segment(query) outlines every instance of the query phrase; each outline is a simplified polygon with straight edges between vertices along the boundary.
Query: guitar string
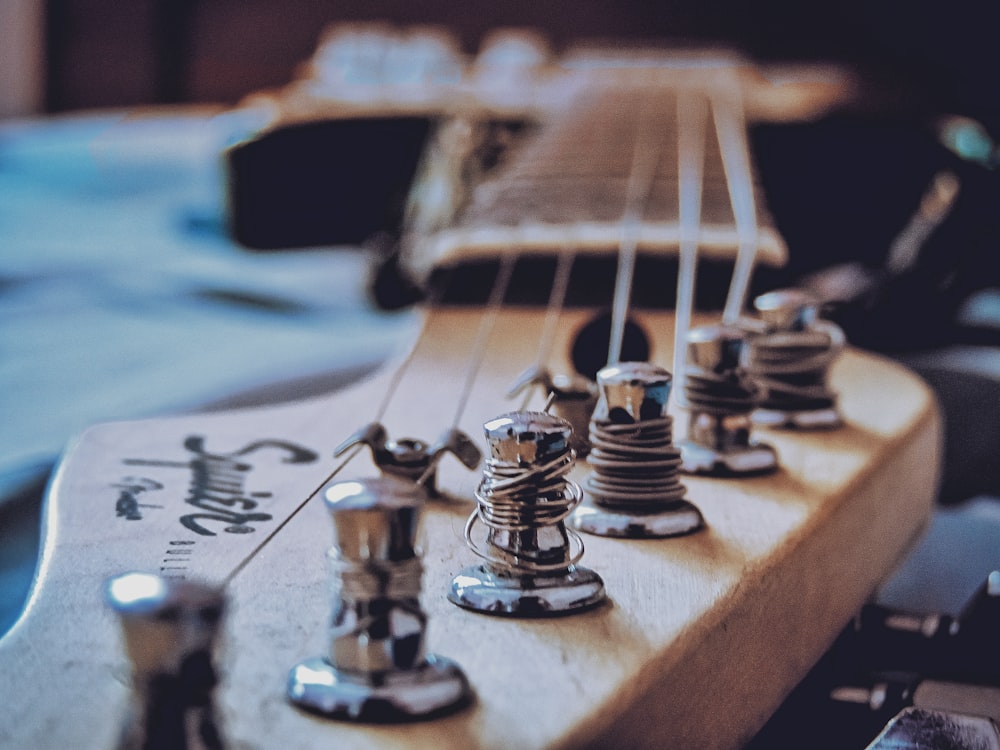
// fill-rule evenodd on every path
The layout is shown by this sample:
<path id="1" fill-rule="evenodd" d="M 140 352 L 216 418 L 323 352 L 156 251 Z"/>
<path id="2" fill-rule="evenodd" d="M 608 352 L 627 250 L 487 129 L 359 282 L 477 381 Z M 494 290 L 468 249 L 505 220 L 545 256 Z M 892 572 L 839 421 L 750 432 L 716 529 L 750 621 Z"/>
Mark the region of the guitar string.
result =
<path id="1" fill-rule="evenodd" d="M 551 290 L 546 309 L 546 314 L 539 339 L 538 351 L 533 369 L 537 372 L 541 371 L 548 362 L 559 319 L 563 310 L 567 293 L 572 269 L 576 256 L 576 250 L 571 241 L 562 247 L 559 253 Z M 525 411 L 534 394 L 530 387 L 521 404 L 521 410 Z M 554 395 L 551 393 L 543 411 L 547 411 Z"/>
<path id="2" fill-rule="evenodd" d="M 686 340 L 693 312 L 701 216 L 701 204 L 704 181 L 705 111 L 706 99 L 699 93 L 688 90 L 679 92 L 677 98 L 677 120 L 679 251 L 675 319 L 674 352 L 673 362 L 674 402 L 681 407 L 685 405 L 684 393 Z"/>
<path id="3" fill-rule="evenodd" d="M 354 446 L 325 478 L 245 557 L 237 565 L 222 581 L 222 586 L 228 586 L 247 566 L 305 507 L 314 498 L 354 459 L 364 446 L 359 444 Z M 487 310 L 480 322 L 473 356 L 481 360 L 485 354 L 485 344 L 494 325 L 512 275 L 517 255 L 510 254 L 503 257 L 490 296 Z M 393 374 L 377 413 L 376 421 L 383 416 L 392 397 L 402 381 L 405 373 L 414 359 L 419 346 L 413 346 Z M 473 381 L 481 363 L 474 360 L 468 369 L 459 407 L 452 428 L 457 424 L 464 410 Z M 440 290 L 432 299 L 440 302 Z M 417 481 L 425 481 L 427 473 Z"/>
<path id="4" fill-rule="evenodd" d="M 458 400 L 452 427 L 458 424 L 466 408 L 476 377 L 485 358 L 486 348 L 512 277 L 517 255 L 512 253 L 503 256 L 489 299 L 486 312 L 481 319 L 462 391 Z M 643 139 L 639 137 L 636 141 L 633 151 L 633 163 L 629 178 L 625 210 L 627 219 L 630 210 L 639 216 L 633 221 L 640 221 L 651 187 L 659 157 L 659 143 L 653 146 L 651 158 L 643 159 Z M 298 504 L 233 570 L 222 582 L 227 586 L 259 554 L 324 487 L 337 476 L 360 451 L 363 446 L 359 445 L 354 447 L 323 481 Z M 394 374 L 378 412 L 380 416 L 384 414 L 389 402 L 418 350 L 415 345 Z M 628 289 L 622 297 L 616 287 L 615 302 L 620 312 L 622 332 L 629 299 Z M 646 105 L 640 100 L 640 136 L 648 111 Z M 423 481 L 429 474 L 428 470 L 418 481 Z M 631 272 L 627 281 L 631 286 Z M 619 350 L 622 336 L 619 332 Z M 623 228 L 623 236 L 629 230 Z M 634 262 L 635 241 L 632 256 Z"/>
<path id="5" fill-rule="evenodd" d="M 712 113 L 721 154 L 736 225 L 738 248 L 731 281 L 722 316 L 723 322 L 728 324 L 737 322 L 743 310 L 756 256 L 758 240 L 758 228 L 742 98 L 739 83 L 731 74 L 711 96 Z"/>
<path id="6" fill-rule="evenodd" d="M 465 379 L 451 427 L 456 427 L 464 413 L 471 392 L 486 354 L 489 337 L 494 328 L 513 274 L 514 267 L 519 256 L 519 253 L 508 253 L 501 257 L 500 266 L 488 301 L 486 312 L 481 319 Z"/>
<path id="7" fill-rule="evenodd" d="M 649 98 L 644 96 L 639 99 L 636 134 L 633 146 L 632 161 L 628 177 L 623 213 L 620 223 L 620 244 L 618 254 L 618 265 L 613 296 L 611 333 L 608 354 L 608 364 L 617 364 L 620 359 L 631 294 L 638 243 L 642 222 L 652 190 L 661 153 L 661 145 L 648 123 L 651 118 Z"/>

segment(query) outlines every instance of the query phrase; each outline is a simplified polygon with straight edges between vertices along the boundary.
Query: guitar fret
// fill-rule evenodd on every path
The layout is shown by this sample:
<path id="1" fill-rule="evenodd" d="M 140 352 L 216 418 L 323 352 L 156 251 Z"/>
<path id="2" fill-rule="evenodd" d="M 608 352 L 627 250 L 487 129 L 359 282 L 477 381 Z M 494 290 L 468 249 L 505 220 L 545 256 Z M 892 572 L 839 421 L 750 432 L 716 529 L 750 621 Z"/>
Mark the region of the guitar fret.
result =
<path id="1" fill-rule="evenodd" d="M 662 85 L 638 85 L 618 89 L 600 84 L 578 98 L 558 127 L 544 127 L 539 136 L 525 144 L 494 176 L 477 186 L 456 225 L 457 233 L 536 223 L 574 226 L 583 223 L 615 224 L 622 219 L 632 158 L 632 146 L 638 138 L 651 139 L 662 137 L 663 144 L 643 216 L 645 224 L 675 224 L 679 221 L 678 169 L 676 119 L 676 91 Z M 702 224 L 735 234 L 735 218 L 719 145 L 714 137 L 706 140 L 702 211 Z M 663 133 L 640 132 L 639 118 L 634 116 L 644 99 L 650 109 L 649 126 Z M 772 224 L 763 206 L 757 201 L 758 225 L 767 228 Z M 648 239 L 643 249 L 650 249 Z"/>

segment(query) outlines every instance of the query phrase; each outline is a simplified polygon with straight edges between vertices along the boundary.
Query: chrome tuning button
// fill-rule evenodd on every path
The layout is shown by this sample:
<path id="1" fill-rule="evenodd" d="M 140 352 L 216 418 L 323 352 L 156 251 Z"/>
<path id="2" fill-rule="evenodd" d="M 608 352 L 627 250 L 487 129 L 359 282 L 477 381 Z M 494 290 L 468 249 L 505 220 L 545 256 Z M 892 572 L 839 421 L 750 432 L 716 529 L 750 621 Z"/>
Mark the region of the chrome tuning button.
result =
<path id="1" fill-rule="evenodd" d="M 468 547 L 486 562 L 463 569 L 453 580 L 448 597 L 455 604 L 481 613 L 516 616 L 542 616 L 568 614 L 592 607 L 606 599 L 603 581 L 596 573 L 577 564 L 584 552 L 581 538 L 564 524 L 581 499 L 581 488 L 566 476 L 576 463 L 571 445 L 572 427 L 567 421 L 548 413 L 518 411 L 499 416 L 483 425 L 490 451 L 476 495 L 477 507 L 467 522 L 465 531 Z"/>
<path id="2" fill-rule="evenodd" d="M 325 492 L 325 503 L 333 518 L 334 542 L 328 553 L 334 589 L 328 654 L 298 663 L 289 674 L 287 692 L 291 701 L 302 708 L 331 718 L 363 722 L 395 722 L 427 718 L 454 711 L 471 701 L 471 689 L 461 669 L 449 660 L 425 653 L 426 616 L 419 603 L 423 568 L 417 541 L 422 509 L 428 497 L 422 488 L 402 479 L 385 476 L 361 481 L 350 481 L 331 484 Z"/>
<path id="3" fill-rule="evenodd" d="M 224 598 L 221 591 L 209 586 L 142 573 L 126 573 L 108 581 L 105 592 L 107 603 L 119 616 L 126 649 L 132 665 L 132 693 L 130 709 L 118 744 L 119 750 L 142 750 L 175 748 L 220 749 L 224 746 L 222 733 L 215 713 L 213 696 L 217 678 L 213 662 L 213 653 L 224 610 Z"/>
<path id="4" fill-rule="evenodd" d="M 573 522 L 576 529 L 603 536 L 637 538 L 659 538 L 690 533 L 704 527 L 704 520 L 698 508 L 685 499 L 686 489 L 679 479 L 681 456 L 672 441 L 672 418 L 666 411 L 673 377 L 667 370 L 647 362 L 627 362 L 605 367 L 597 373 L 600 398 L 590 426 L 592 450 L 588 460 L 593 470 L 584 483 L 586 501 L 576 512 Z"/>
<path id="5" fill-rule="evenodd" d="M 842 421 L 836 407 L 836 395 L 827 385 L 829 368 L 844 347 L 845 341 L 843 332 L 835 323 L 818 319 L 819 301 L 805 290 L 782 289 L 759 296 L 754 302 L 763 330 L 751 336 L 746 369 L 763 390 L 763 398 L 752 419 L 757 423 L 771 426 L 810 429 L 838 427 Z"/>
<path id="6" fill-rule="evenodd" d="M 687 439 L 679 443 L 683 471 L 690 473 L 729 476 L 759 474 L 775 470 L 779 464 L 774 449 L 753 439 L 751 415 L 759 400 L 760 390 L 744 369 L 747 335 L 741 328 L 720 325 L 695 328 L 688 333 L 684 379 L 684 402 L 690 413 Z"/>
<path id="7" fill-rule="evenodd" d="M 550 401 L 548 411 L 565 420 L 572 426 L 571 446 L 575 451 L 578 458 L 585 457 L 590 452 L 589 435 L 589 423 L 598 399 L 598 391 L 595 383 L 582 375 L 553 375 L 546 369 L 533 367 L 521 374 L 508 392 L 507 396 L 512 397 L 533 387 L 540 387 L 549 397 Z"/>
<path id="8" fill-rule="evenodd" d="M 432 445 L 418 439 L 406 438 L 395 441 L 389 439 L 386 428 L 378 422 L 372 422 L 359 429 L 340 445 L 334 452 L 335 457 L 339 457 L 356 445 L 365 445 L 370 448 L 374 462 L 385 474 L 421 482 L 431 497 L 438 496 L 435 480 L 435 468 L 438 461 L 447 453 L 452 453 L 469 469 L 475 469 L 481 461 L 481 452 L 468 435 L 455 428 L 449 429 Z"/>

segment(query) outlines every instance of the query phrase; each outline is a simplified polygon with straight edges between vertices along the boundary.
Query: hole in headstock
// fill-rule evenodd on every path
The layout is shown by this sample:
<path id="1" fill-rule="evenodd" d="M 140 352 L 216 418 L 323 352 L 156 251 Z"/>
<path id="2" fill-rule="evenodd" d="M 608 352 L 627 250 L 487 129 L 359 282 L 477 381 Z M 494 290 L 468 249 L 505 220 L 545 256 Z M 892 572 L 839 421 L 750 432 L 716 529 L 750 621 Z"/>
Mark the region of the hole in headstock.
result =
<path id="1" fill-rule="evenodd" d="M 577 372 L 596 381 L 596 372 L 607 364 L 611 332 L 612 315 L 610 311 L 604 311 L 594 317 L 579 330 L 574 338 L 571 353 L 571 359 Z M 642 327 L 631 318 L 626 321 L 620 361 L 647 361 L 650 356 L 650 344 L 649 339 Z"/>

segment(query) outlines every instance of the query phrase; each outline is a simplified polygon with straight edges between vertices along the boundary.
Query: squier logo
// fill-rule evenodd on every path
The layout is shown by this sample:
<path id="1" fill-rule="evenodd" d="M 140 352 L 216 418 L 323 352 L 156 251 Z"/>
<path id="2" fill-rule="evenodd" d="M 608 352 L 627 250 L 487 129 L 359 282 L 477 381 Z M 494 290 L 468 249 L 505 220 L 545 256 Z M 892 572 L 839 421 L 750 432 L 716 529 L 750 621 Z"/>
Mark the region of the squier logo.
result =
<path id="1" fill-rule="evenodd" d="M 189 461 L 166 461 L 151 459 L 125 459 L 123 463 L 129 466 L 162 467 L 188 470 L 190 475 L 188 491 L 184 503 L 198 510 L 181 516 L 179 520 L 184 527 L 202 536 L 215 536 L 220 524 L 224 532 L 238 534 L 251 533 L 256 529 L 250 523 L 271 521 L 272 514 L 255 511 L 260 500 L 273 496 L 271 492 L 246 492 L 245 485 L 247 476 L 254 468 L 254 457 L 269 451 L 283 452 L 282 463 L 301 464 L 316 461 L 318 456 L 315 452 L 289 442 L 274 440 L 258 440 L 230 453 L 212 453 L 206 449 L 204 437 L 191 435 L 184 442 L 184 448 L 193 455 Z M 138 502 L 141 495 L 165 489 L 163 483 L 143 477 L 129 476 L 112 486 L 119 490 L 116 506 L 116 515 L 127 520 L 142 520 L 142 508 L 161 508 L 165 506 Z"/>

